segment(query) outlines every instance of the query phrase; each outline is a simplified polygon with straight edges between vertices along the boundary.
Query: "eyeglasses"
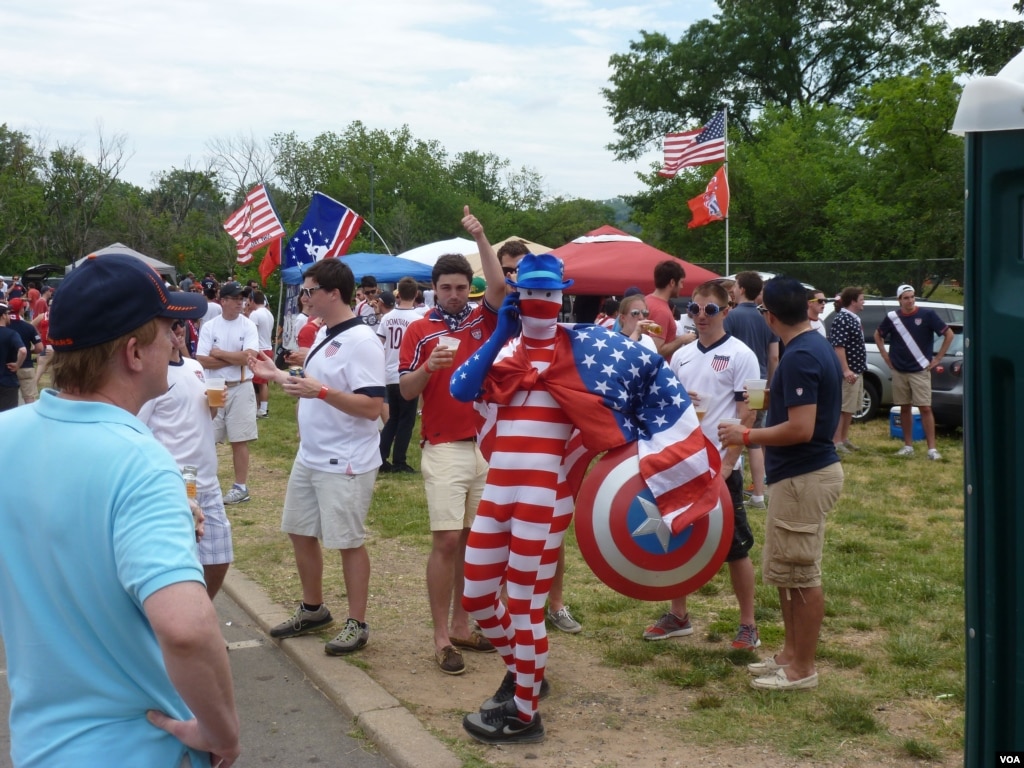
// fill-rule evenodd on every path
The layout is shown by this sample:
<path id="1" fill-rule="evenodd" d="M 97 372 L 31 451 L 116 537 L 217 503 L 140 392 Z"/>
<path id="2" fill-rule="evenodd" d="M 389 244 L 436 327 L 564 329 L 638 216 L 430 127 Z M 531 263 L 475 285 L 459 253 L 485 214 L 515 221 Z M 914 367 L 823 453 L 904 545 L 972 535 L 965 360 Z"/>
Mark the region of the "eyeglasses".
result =
<path id="1" fill-rule="evenodd" d="M 819 298 L 821 299 L 812 299 L 808 300 L 808 303 L 816 303 L 821 305 L 825 305 L 828 301 L 824 298 Z"/>
<path id="2" fill-rule="evenodd" d="M 320 286 L 314 286 L 309 288 L 305 287 L 301 288 L 299 293 L 301 297 L 310 298 L 313 293 L 320 290 Z"/>
<path id="3" fill-rule="evenodd" d="M 650 311 L 646 309 L 634 309 L 629 312 L 630 316 L 636 318 L 641 316 L 645 317 L 649 317 Z"/>
<path id="4" fill-rule="evenodd" d="M 687 312 L 690 316 L 695 317 L 700 316 L 702 309 L 706 317 L 714 317 L 723 309 L 717 304 L 710 302 L 702 306 L 695 302 L 691 302 L 687 308 Z"/>

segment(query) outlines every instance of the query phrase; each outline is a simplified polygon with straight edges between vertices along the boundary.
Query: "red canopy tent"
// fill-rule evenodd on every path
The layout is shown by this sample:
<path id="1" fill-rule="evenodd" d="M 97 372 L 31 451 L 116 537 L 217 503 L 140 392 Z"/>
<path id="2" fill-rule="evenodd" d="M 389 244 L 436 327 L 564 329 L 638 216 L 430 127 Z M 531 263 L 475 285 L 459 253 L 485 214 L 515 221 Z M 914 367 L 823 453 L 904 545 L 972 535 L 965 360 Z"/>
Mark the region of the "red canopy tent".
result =
<path id="1" fill-rule="evenodd" d="M 576 281 L 565 293 L 580 295 L 619 296 L 630 286 L 637 286 L 647 294 L 654 290 L 654 266 L 660 262 L 674 257 L 621 230 L 605 225 L 552 251 L 565 262 L 565 277 Z M 689 296 L 698 285 L 720 276 L 702 267 L 678 259 L 685 272 L 684 284 L 680 289 L 680 296 Z"/>

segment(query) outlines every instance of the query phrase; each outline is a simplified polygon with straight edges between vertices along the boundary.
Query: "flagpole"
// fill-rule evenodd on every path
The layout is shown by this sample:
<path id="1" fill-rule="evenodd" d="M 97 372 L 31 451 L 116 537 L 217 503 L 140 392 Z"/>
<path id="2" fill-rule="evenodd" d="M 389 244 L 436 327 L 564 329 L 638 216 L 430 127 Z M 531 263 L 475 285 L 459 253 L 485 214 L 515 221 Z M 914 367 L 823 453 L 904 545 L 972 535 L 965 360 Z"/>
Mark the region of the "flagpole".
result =
<path id="1" fill-rule="evenodd" d="M 391 251 L 387 243 L 375 228 L 368 222 L 364 218 L 363 223 L 370 228 L 382 243 L 386 250 L 388 255 L 394 255 Z"/>
<path id="2" fill-rule="evenodd" d="M 729 230 L 729 212 L 727 208 L 725 219 L 725 270 L 727 275 L 730 274 Z M 724 163 L 726 171 L 726 179 L 728 179 L 728 109 L 726 104 L 724 108 L 725 119 L 724 120 L 724 137 L 725 141 L 724 148 L 725 155 L 724 159 Z M 729 185 L 730 199 L 730 208 L 731 206 L 731 184 Z"/>

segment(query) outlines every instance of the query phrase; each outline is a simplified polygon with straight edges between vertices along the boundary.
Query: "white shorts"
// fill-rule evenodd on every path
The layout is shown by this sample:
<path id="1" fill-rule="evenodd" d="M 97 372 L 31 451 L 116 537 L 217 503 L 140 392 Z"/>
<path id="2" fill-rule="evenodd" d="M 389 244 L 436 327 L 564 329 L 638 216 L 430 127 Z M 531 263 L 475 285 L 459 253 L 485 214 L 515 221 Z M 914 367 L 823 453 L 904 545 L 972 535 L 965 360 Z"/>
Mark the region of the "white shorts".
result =
<path id="1" fill-rule="evenodd" d="M 421 471 L 424 481 L 431 531 L 458 530 L 471 527 L 486 483 L 488 467 L 479 450 L 476 442 L 466 440 L 433 445 L 428 443 L 423 446 L 421 457 Z"/>
<path id="2" fill-rule="evenodd" d="M 215 442 L 221 443 L 226 440 L 231 443 L 246 442 L 258 439 L 255 390 L 251 382 L 244 382 L 234 386 L 229 386 L 226 390 L 226 405 L 217 411 L 214 423 Z"/>
<path id="3" fill-rule="evenodd" d="M 204 565 L 219 565 L 233 562 L 233 548 L 230 523 L 227 517 L 220 488 L 215 491 L 197 494 L 197 501 L 204 514 L 204 535 L 198 544 L 200 563 Z"/>
<path id="4" fill-rule="evenodd" d="M 378 470 L 357 474 L 331 473 L 310 469 L 295 459 L 286 490 L 281 529 L 285 533 L 318 538 L 329 549 L 353 549 L 363 545 L 366 537 L 365 521 L 368 513 Z"/>

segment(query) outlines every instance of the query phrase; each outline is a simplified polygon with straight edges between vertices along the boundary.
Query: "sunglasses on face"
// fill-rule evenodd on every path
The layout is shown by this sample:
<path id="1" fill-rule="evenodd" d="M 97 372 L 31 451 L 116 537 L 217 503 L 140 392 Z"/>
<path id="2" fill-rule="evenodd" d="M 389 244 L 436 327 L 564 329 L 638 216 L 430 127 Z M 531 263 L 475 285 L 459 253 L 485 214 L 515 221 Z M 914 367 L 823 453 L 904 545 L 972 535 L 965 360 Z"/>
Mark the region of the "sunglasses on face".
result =
<path id="1" fill-rule="evenodd" d="M 171 323 L 171 329 L 175 331 L 180 329 L 184 327 L 184 322 L 177 320 Z"/>
<path id="2" fill-rule="evenodd" d="M 690 316 L 695 317 L 700 316 L 702 309 L 706 317 L 714 317 L 723 309 L 717 304 L 710 302 L 702 306 L 695 302 L 691 302 L 687 308 L 687 312 Z"/>
<path id="3" fill-rule="evenodd" d="M 825 305 L 827 303 L 826 299 L 822 298 L 818 299 L 813 299 L 809 300 L 809 303 L 816 303 L 821 305 Z"/>
<path id="4" fill-rule="evenodd" d="M 320 286 L 315 286 L 307 288 L 305 287 L 301 288 L 299 294 L 303 297 L 310 298 L 314 292 L 320 290 Z"/>
<path id="5" fill-rule="evenodd" d="M 514 275 L 517 271 L 517 267 L 513 267 L 503 266 L 502 270 L 505 276 Z"/>
<path id="6" fill-rule="evenodd" d="M 646 318 L 650 316 L 650 311 L 646 309 L 634 309 L 629 311 L 630 316 L 636 318 L 642 316 Z"/>
<path id="7" fill-rule="evenodd" d="M 758 304 L 757 309 L 762 315 L 766 314 L 769 310 L 763 305 L 759 305 Z"/>

